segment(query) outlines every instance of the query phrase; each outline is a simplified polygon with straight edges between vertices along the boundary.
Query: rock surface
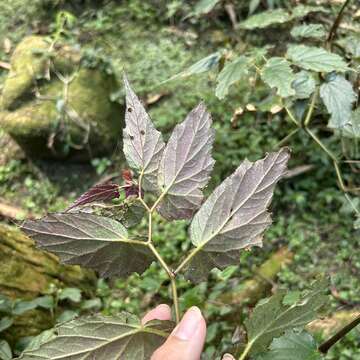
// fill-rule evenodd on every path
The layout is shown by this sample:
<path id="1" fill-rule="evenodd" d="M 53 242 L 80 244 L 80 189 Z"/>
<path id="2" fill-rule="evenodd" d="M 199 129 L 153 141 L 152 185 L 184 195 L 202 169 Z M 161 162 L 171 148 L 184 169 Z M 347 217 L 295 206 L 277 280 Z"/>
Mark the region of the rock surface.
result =
<path id="1" fill-rule="evenodd" d="M 16 48 L 11 59 L 11 69 L 4 85 L 0 102 L 0 126 L 18 142 L 28 155 L 37 158 L 63 158 L 69 156 L 77 158 L 86 158 L 112 151 L 118 142 L 122 125 L 123 108 L 110 100 L 111 94 L 118 89 L 115 77 L 102 69 L 100 65 L 94 66 L 85 65 L 80 52 L 65 45 L 52 46 L 45 38 L 38 36 L 31 36 L 24 39 Z"/>
<path id="2" fill-rule="evenodd" d="M 85 296 L 91 296 L 95 290 L 96 286 L 96 278 L 92 271 L 84 270 L 77 266 L 67 266 L 59 264 L 57 258 L 50 254 L 39 250 L 35 248 L 31 239 L 15 228 L 0 224 L 0 294 L 8 297 L 12 299 L 23 299 L 30 300 L 40 296 L 47 295 L 55 288 L 76 287 L 82 290 Z M 24 336 L 31 336 L 36 335 L 42 331 L 53 326 L 53 320 L 49 311 L 38 309 L 26 311 L 24 314 L 17 316 L 14 320 L 14 324 L 4 333 L 7 340 L 14 344 L 20 338 Z"/>

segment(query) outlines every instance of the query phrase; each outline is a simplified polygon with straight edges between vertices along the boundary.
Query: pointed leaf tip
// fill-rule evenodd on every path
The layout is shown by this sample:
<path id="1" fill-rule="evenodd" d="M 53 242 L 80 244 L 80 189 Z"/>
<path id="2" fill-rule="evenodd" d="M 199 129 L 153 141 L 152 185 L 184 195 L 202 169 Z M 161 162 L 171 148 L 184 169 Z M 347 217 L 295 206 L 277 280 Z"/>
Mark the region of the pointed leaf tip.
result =
<path id="1" fill-rule="evenodd" d="M 184 121 L 176 126 L 166 146 L 160 163 L 158 180 L 159 186 L 164 193 L 164 197 L 158 208 L 159 213 L 168 220 L 190 218 L 193 214 L 201 205 L 203 198 L 202 190 L 208 182 L 214 163 L 211 154 L 214 138 L 214 131 L 211 127 L 212 122 L 211 117 L 204 104 L 202 102 L 189 113 Z"/>
<path id="2" fill-rule="evenodd" d="M 157 191 L 157 173 L 162 153 L 165 145 L 163 141 L 161 133 L 157 131 L 155 127 L 141 102 L 132 89 L 125 75 L 124 76 L 124 82 L 126 93 L 125 128 L 123 131 L 124 142 L 123 149 L 126 159 L 130 167 L 138 173 L 143 175 L 143 189 L 149 191 Z"/>
<path id="3" fill-rule="evenodd" d="M 253 163 L 247 160 L 242 163 L 233 174 L 223 181 L 214 191 L 204 203 L 194 217 L 190 227 L 190 237 L 193 244 L 198 250 L 188 267 L 194 272 L 198 271 L 203 279 L 205 273 L 215 267 L 220 268 L 236 263 L 238 259 L 238 250 L 255 246 L 262 246 L 262 235 L 271 222 L 270 213 L 266 210 L 270 204 L 276 183 L 285 175 L 290 154 L 288 148 L 282 148 L 278 152 L 270 153 L 263 159 Z M 194 279 L 199 278 L 191 275 Z"/>

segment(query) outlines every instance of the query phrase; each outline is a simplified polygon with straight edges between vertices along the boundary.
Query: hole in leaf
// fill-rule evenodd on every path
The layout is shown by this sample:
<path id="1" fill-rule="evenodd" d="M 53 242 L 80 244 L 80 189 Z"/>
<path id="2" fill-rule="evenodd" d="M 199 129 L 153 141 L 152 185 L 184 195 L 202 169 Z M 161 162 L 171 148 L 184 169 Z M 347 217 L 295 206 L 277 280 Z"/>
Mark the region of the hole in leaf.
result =
<path id="1" fill-rule="evenodd" d="M 134 136 L 130 135 L 129 134 L 129 137 L 132 141 L 134 138 Z"/>
<path id="2" fill-rule="evenodd" d="M 143 130 L 140 131 L 141 135 L 145 135 L 145 131 Z"/>
<path id="3" fill-rule="evenodd" d="M 128 112 L 132 112 L 134 110 L 130 107 L 126 110 L 128 110 Z"/>

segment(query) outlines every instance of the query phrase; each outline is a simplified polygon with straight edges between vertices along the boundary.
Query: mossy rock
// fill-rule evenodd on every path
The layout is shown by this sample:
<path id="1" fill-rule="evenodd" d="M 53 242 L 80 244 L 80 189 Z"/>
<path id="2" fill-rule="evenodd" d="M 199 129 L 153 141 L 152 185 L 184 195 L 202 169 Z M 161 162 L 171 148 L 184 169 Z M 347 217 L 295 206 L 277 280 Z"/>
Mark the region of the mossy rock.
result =
<path id="1" fill-rule="evenodd" d="M 0 224 L 0 294 L 4 295 L 12 299 L 21 299 L 30 300 L 41 296 L 50 294 L 54 288 L 76 287 L 82 290 L 85 296 L 90 297 L 94 295 L 96 288 L 96 277 L 92 271 L 82 269 L 78 266 L 70 266 L 60 264 L 55 256 L 35 248 L 32 240 L 15 228 Z M 28 311 L 14 319 L 14 323 L 11 328 L 6 331 L 5 336 L 12 344 L 21 337 L 26 336 L 35 335 L 46 329 L 52 327 L 54 321 L 49 312 L 41 309 L 36 309 Z"/>
<path id="2" fill-rule="evenodd" d="M 49 158 L 63 158 L 67 156 L 78 158 L 87 158 L 96 155 L 104 154 L 113 150 L 119 139 L 122 123 L 121 119 L 123 112 L 122 106 L 110 100 L 111 94 L 119 88 L 114 76 L 99 68 L 90 68 L 82 66 L 80 53 L 66 45 L 56 46 L 50 51 L 51 44 L 43 37 L 31 36 L 23 40 L 17 47 L 12 57 L 11 64 L 11 70 L 4 84 L 1 100 L 0 115 L 0 126 L 17 141 L 27 154 L 34 157 Z M 67 84 L 63 79 L 70 79 Z"/>

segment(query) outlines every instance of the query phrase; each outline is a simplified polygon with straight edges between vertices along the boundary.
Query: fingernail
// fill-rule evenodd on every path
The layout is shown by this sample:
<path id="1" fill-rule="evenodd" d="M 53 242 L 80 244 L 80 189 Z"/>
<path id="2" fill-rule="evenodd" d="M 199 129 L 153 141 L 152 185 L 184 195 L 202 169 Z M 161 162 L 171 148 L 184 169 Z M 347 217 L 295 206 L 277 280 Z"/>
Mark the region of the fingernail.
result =
<path id="1" fill-rule="evenodd" d="M 199 308 L 194 306 L 189 309 L 185 314 L 183 318 L 175 330 L 174 335 L 180 339 L 183 340 L 187 341 L 191 339 L 195 333 L 202 319 L 201 310 L 200 312 Z"/>
<path id="2" fill-rule="evenodd" d="M 154 309 L 158 310 L 162 309 L 167 310 L 169 308 L 168 305 L 164 304 L 161 304 L 159 305 Z"/>
<path id="3" fill-rule="evenodd" d="M 235 360 L 235 358 L 230 354 L 224 354 L 224 355 L 222 359 L 223 360 Z"/>

